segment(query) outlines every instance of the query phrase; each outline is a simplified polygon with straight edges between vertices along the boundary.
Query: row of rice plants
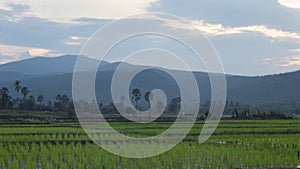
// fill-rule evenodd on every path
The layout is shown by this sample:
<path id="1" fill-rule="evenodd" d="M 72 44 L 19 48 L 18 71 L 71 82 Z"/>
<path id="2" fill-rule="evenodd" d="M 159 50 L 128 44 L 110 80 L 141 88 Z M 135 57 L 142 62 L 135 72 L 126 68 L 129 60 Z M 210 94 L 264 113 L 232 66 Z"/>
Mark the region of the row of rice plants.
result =
<path id="1" fill-rule="evenodd" d="M 0 144 L 0 168 L 28 168 L 104 168 L 187 168 L 239 168 L 237 167 L 250 168 L 287 167 L 295 167 L 299 161 L 293 149 L 272 149 L 260 147 L 259 148 L 251 146 L 233 146 L 205 144 L 189 143 L 180 143 L 173 149 L 161 155 L 149 158 L 141 159 L 135 159 L 121 158 L 115 155 L 109 153 L 103 150 L 94 144 L 69 144 Z M 114 143 L 106 143 L 110 145 Z M 137 149 L 140 147 L 137 144 Z"/>

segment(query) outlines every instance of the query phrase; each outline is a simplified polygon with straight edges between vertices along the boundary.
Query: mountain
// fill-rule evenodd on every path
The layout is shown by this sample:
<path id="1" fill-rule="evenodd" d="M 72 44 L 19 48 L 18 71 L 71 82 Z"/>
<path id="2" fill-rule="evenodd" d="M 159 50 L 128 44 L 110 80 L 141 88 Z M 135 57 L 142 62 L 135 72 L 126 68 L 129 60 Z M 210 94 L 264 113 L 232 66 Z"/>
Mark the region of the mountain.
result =
<path id="1" fill-rule="evenodd" d="M 284 74 L 271 75 L 255 77 L 247 77 L 235 76 L 227 77 L 228 93 L 228 99 L 234 100 L 245 103 L 252 103 L 256 104 L 261 103 L 273 103 L 300 102 L 300 71 L 295 71 L 297 72 L 283 73 Z"/>
<path id="2" fill-rule="evenodd" d="M 16 95 L 12 89 L 13 81 L 19 78 L 22 82 L 22 84 L 28 86 L 32 95 L 43 94 L 47 100 L 53 100 L 57 94 L 66 94 L 71 97 L 72 77 L 72 73 L 77 57 L 75 56 L 67 55 L 55 58 L 41 58 L 41 57 L 0 65 L 0 72 L 1 78 L 0 83 L 0 87 L 6 86 L 10 88 L 12 95 Z M 281 74 L 253 77 L 226 75 L 227 87 L 227 99 L 250 104 L 275 103 L 300 102 L 300 71 Z M 130 90 L 136 87 L 140 88 L 143 93 L 152 89 L 161 88 L 166 94 L 169 101 L 173 98 L 178 97 L 180 94 L 178 86 L 175 80 L 169 74 L 157 69 L 147 69 L 138 74 L 131 83 Z M 103 62 L 96 78 L 96 93 L 98 101 L 101 101 L 106 104 L 111 103 L 110 85 L 114 71 L 120 63 L 119 62 L 113 63 Z M 193 72 L 198 84 L 202 103 L 210 99 L 210 85 L 207 73 L 199 72 Z M 130 68 L 137 68 L 142 66 L 133 65 L 126 63 L 123 72 L 130 71 Z M 186 76 L 187 71 L 169 70 L 182 77 Z M 86 57 L 88 64 L 97 64 L 95 60 Z"/>
<path id="3" fill-rule="evenodd" d="M 20 80 L 30 78 L 37 77 L 39 76 L 33 75 L 25 74 L 17 72 L 1 71 L 0 72 L 0 82 L 4 82 L 11 81 Z"/>
<path id="4" fill-rule="evenodd" d="M 50 75 L 72 73 L 74 68 L 75 63 L 76 65 L 77 56 L 75 55 L 65 55 L 63 56 L 50 58 L 48 57 L 37 57 L 19 61 L 9 63 L 1 65 L 0 66 L 0 72 L 16 72 L 21 73 L 27 75 Z M 88 57 L 82 57 L 88 68 L 90 64 L 91 65 L 95 65 L 97 62 L 96 60 Z M 103 66 L 109 63 L 104 61 L 105 62 L 101 62 L 102 66 Z M 109 65 L 112 66 L 116 66 L 114 65 Z M 108 69 L 111 67 L 107 68 Z"/>

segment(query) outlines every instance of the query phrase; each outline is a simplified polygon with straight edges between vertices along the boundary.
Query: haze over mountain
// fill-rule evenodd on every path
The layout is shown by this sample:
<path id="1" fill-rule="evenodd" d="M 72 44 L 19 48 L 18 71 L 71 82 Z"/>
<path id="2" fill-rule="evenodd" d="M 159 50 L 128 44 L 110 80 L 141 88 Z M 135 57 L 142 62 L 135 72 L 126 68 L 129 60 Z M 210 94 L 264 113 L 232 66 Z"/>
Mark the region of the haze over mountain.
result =
<path id="1" fill-rule="evenodd" d="M 7 72 L 16 72 L 24 74 L 35 75 L 44 75 L 57 74 L 61 74 L 72 73 L 77 59 L 77 57 L 73 55 L 63 55 L 65 56 L 49 58 L 50 57 L 36 57 L 19 61 L 9 63 L 1 65 L 0 66 L 0 72 L 6 71 Z M 92 59 L 87 57 L 84 57 L 87 64 L 95 64 L 95 60 Z"/>
<path id="2" fill-rule="evenodd" d="M 7 86 L 11 91 L 12 96 L 17 95 L 13 92 L 12 85 L 14 80 L 21 80 L 22 84 L 29 87 L 31 94 L 35 96 L 42 93 L 47 100 L 53 100 L 57 94 L 66 94 L 71 97 L 72 78 L 72 74 L 77 57 L 70 55 L 53 58 L 47 58 L 39 57 L 6 64 L 0 66 L 0 74 L 1 78 L 0 83 L 0 87 Z M 300 71 L 294 72 L 275 75 L 271 75 L 255 77 L 246 77 L 231 75 L 226 75 L 227 85 L 227 99 L 237 101 L 244 103 L 256 104 L 261 103 L 271 103 L 300 102 L 300 90 L 299 86 L 300 82 Z M 169 100 L 180 95 L 178 87 L 174 79 L 166 73 L 157 69 L 148 69 L 140 73 L 134 78 L 130 87 L 132 89 L 136 87 L 140 88 L 143 92 L 160 87 L 166 94 L 168 99 Z M 98 101 L 100 101 L 106 104 L 111 103 L 111 98 L 110 89 L 111 79 L 115 69 L 120 63 L 113 63 L 103 62 L 96 79 L 96 93 Z M 210 85 L 207 73 L 199 72 L 193 72 L 198 84 L 202 103 L 210 99 Z M 95 60 L 86 57 L 88 64 L 96 64 Z M 171 70 L 184 76 L 186 71 Z M 129 64 L 126 66 L 138 66 Z"/>

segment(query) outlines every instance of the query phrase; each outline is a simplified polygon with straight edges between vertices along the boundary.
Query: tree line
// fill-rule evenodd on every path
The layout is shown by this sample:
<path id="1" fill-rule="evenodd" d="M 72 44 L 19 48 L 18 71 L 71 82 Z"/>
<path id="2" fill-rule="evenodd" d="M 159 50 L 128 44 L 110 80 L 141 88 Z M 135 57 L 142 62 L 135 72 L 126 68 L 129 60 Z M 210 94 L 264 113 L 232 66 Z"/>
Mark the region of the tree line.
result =
<path id="1" fill-rule="evenodd" d="M 68 113 L 71 118 L 75 116 L 73 101 L 65 94 L 57 94 L 53 102 L 49 101 L 46 102 L 42 94 L 37 95 L 36 97 L 32 95 L 28 87 L 22 85 L 20 81 L 16 80 L 12 86 L 18 97 L 14 98 L 11 97 L 9 89 L 6 87 L 2 87 L 0 91 L 0 110 L 18 110 L 39 111 L 62 112 Z M 225 107 L 223 115 L 224 115 L 228 118 L 239 119 L 281 119 L 288 118 L 285 114 L 300 114 L 300 104 L 295 103 L 285 104 L 280 105 L 276 104 L 250 105 L 232 101 L 226 101 Z M 136 109 L 142 109 L 147 110 L 150 106 L 150 102 L 153 98 L 152 92 L 147 91 L 143 94 L 139 88 L 134 88 L 131 92 L 131 98 L 134 105 Z M 155 105 L 154 105 L 157 111 L 164 111 L 162 110 L 165 106 L 166 108 L 163 113 L 168 115 L 177 115 L 181 108 L 181 99 L 179 96 L 168 101 L 168 105 L 164 105 L 161 101 Z M 101 102 L 97 104 L 102 113 L 107 114 L 119 114 L 114 103 L 104 105 Z M 209 108 L 211 104 L 216 104 L 208 101 L 203 104 L 199 104 L 200 108 L 198 114 L 199 118 L 204 119 L 208 117 Z M 124 96 L 120 98 L 120 103 L 115 104 L 121 104 L 125 98 Z M 89 107 L 89 103 L 82 103 L 87 107 Z M 139 102 L 143 101 L 143 103 Z"/>
<path id="2" fill-rule="evenodd" d="M 224 118 L 229 119 L 288 119 L 292 117 L 300 114 L 300 104 L 292 103 L 270 103 L 254 105 L 231 101 L 226 101 L 224 110 L 223 114 Z M 206 103 L 201 105 L 200 107 L 199 114 L 202 114 L 204 118 L 208 116 L 209 108 L 211 103 L 212 102 L 208 101 Z"/>
<path id="3" fill-rule="evenodd" d="M 31 93 L 28 87 L 22 85 L 20 81 L 16 80 L 13 85 L 13 90 L 17 93 L 18 97 L 14 98 L 10 95 L 10 90 L 6 87 L 2 87 L 0 91 L 0 109 L 13 110 L 18 110 L 39 111 L 60 111 L 65 112 L 69 111 L 74 110 L 74 107 L 72 102 L 68 97 L 67 95 L 63 94 L 57 94 L 57 95 L 54 102 L 49 101 L 45 103 L 44 95 L 40 94 L 36 97 L 32 95 L 30 95 Z"/>

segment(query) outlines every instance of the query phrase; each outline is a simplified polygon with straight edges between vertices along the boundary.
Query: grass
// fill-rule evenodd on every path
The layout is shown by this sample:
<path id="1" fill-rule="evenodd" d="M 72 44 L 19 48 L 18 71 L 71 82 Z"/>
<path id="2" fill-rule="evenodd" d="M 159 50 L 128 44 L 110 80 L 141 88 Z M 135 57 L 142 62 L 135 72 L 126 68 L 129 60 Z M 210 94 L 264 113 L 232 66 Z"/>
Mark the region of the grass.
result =
<path id="1" fill-rule="evenodd" d="M 185 140 L 169 151 L 160 155 L 154 157 L 142 159 L 133 159 L 120 157 L 107 152 L 92 142 L 76 122 L 60 123 L 8 124 L 4 123 L 0 123 L 0 168 L 90 168 L 163 168 L 213 168 L 295 168 L 299 162 L 300 140 L 300 120 L 223 120 L 220 124 L 214 134 L 208 141 L 203 144 L 196 143 L 196 142 L 204 122 L 197 122 L 185 139 Z M 127 135 L 138 137 L 147 137 L 160 133 L 169 127 L 170 123 L 158 122 L 147 124 L 142 124 L 123 122 L 112 122 L 111 125 L 117 130 Z M 107 144 L 116 144 L 112 140 L 104 143 Z"/>

